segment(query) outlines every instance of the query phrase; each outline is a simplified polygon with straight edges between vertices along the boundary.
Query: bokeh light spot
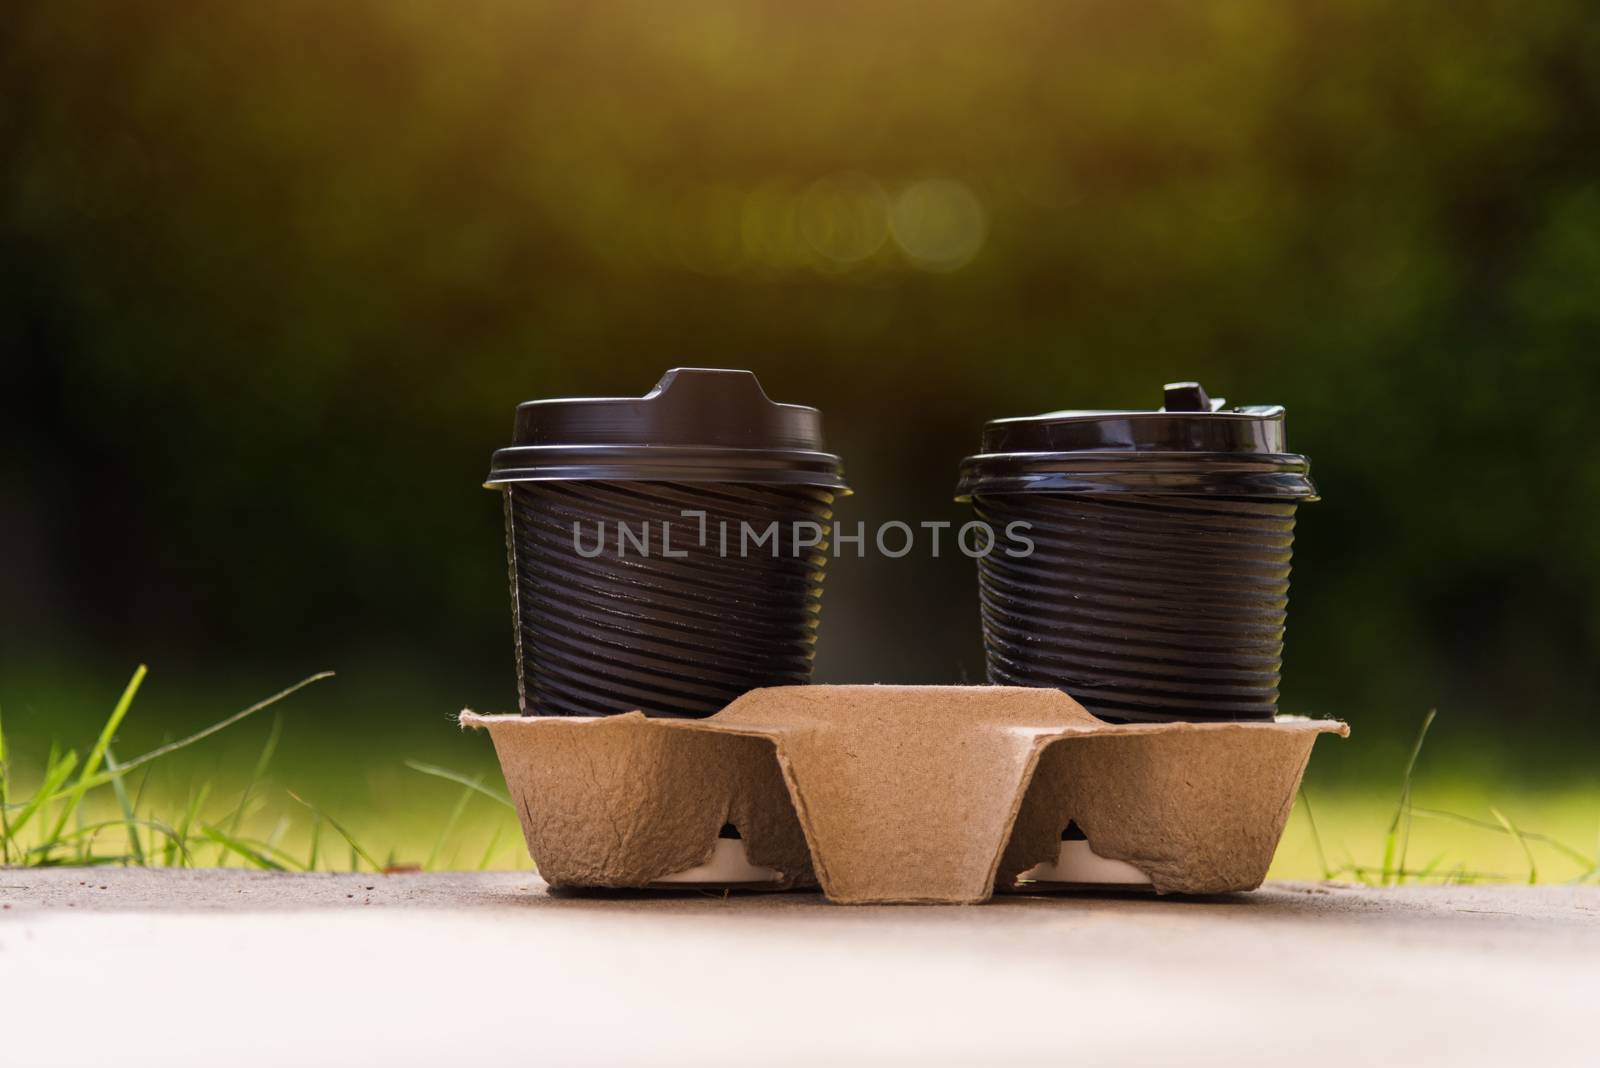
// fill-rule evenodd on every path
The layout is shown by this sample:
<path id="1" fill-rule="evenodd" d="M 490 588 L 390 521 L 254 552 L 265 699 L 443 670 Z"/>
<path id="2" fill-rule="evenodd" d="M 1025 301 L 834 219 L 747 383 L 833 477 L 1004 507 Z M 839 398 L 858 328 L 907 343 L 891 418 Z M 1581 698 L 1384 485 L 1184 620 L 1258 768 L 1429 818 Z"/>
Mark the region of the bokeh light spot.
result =
<path id="1" fill-rule="evenodd" d="M 985 242 L 988 230 L 986 213 L 976 195 L 962 183 L 947 179 L 927 179 L 912 184 L 896 197 L 889 216 L 890 230 L 902 250 L 918 267 L 938 271 L 952 271 L 970 262 Z"/>
<path id="2" fill-rule="evenodd" d="M 888 198 L 878 183 L 866 175 L 841 172 L 816 181 L 802 197 L 798 209 L 797 224 L 800 235 L 812 251 L 823 261 L 823 266 L 856 264 L 872 256 L 886 243 L 888 235 Z"/>

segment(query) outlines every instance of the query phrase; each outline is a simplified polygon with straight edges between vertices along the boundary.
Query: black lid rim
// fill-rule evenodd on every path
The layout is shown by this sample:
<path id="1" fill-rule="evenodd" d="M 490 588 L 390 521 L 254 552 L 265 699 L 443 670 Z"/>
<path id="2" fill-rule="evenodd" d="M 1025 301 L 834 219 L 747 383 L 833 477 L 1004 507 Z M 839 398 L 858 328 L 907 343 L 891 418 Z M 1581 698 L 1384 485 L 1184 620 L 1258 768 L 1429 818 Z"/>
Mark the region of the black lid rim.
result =
<path id="1" fill-rule="evenodd" d="M 512 446 L 495 451 L 485 488 L 498 489 L 512 483 L 542 481 L 653 481 L 801 485 L 832 489 L 844 496 L 851 492 L 843 477 L 840 458 L 832 454 L 802 450 L 786 450 L 658 446 Z"/>
<path id="2" fill-rule="evenodd" d="M 537 398 L 519 402 L 516 407 L 518 411 L 529 411 L 569 409 L 575 410 L 590 409 L 601 409 L 621 403 L 627 403 L 652 398 L 650 393 L 639 397 L 623 396 L 614 397 L 602 396 Z M 778 411 L 821 415 L 820 409 L 815 406 L 768 400 L 767 404 Z M 676 375 L 686 372 L 693 374 L 748 374 L 748 372 L 719 368 L 681 367 L 667 371 L 667 375 Z"/>
<path id="3" fill-rule="evenodd" d="M 1310 502 L 1319 498 L 1309 474 L 1310 460 L 1299 454 L 1267 454 L 1129 451 L 1117 452 L 1103 450 L 1086 452 L 979 454 L 963 460 L 956 493 L 957 501 L 967 501 L 974 495 L 1041 493 L 1130 494 L 1186 496 L 1217 496 Z"/>
<path id="4" fill-rule="evenodd" d="M 986 421 L 985 427 L 1035 423 L 1060 423 L 1093 422 L 1109 420 L 1170 420 L 1174 418 L 1227 421 L 1282 421 L 1287 411 L 1282 405 L 1257 405 L 1221 409 L 1205 412 L 1130 409 L 1126 410 L 1108 409 L 1063 410 L 1027 416 L 1004 417 Z"/>

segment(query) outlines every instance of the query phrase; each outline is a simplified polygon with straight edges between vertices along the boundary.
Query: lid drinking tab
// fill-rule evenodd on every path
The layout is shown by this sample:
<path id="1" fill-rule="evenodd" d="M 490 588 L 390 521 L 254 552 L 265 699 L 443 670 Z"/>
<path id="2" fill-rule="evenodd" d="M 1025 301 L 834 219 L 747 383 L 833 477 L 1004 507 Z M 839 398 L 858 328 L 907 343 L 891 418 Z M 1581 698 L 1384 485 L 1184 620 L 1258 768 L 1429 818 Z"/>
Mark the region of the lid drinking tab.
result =
<path id="1" fill-rule="evenodd" d="M 754 374 L 744 369 L 677 368 L 668 371 L 650 392 L 641 397 L 601 398 L 565 398 L 529 401 L 517 406 L 512 445 L 494 453 L 488 485 L 492 488 L 513 482 L 569 479 L 600 480 L 742 482 L 813 485 L 846 492 L 838 457 L 825 452 L 819 410 L 805 406 L 776 403 L 768 397 Z"/>
<path id="2" fill-rule="evenodd" d="M 1199 382 L 1177 382 L 1164 385 L 1164 404 L 1162 410 L 1166 412 L 1212 412 L 1218 410 L 1226 403 L 1224 397 L 1213 401 Z"/>

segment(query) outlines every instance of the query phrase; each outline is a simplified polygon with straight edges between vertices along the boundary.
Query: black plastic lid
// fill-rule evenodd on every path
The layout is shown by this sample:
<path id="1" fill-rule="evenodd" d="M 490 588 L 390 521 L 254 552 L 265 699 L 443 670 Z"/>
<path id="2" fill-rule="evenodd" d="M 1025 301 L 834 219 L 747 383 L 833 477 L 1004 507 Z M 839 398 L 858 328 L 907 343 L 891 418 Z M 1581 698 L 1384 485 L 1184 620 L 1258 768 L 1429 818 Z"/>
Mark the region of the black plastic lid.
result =
<path id="1" fill-rule="evenodd" d="M 1163 408 L 1153 411 L 1059 411 L 1036 416 L 994 420 L 984 425 L 981 452 L 963 460 L 957 494 L 961 501 L 975 494 L 1034 492 L 1129 493 L 1218 496 L 1306 501 L 1317 499 L 1307 457 L 1287 452 L 1282 406 L 1223 407 L 1224 399 L 1212 400 L 1197 382 L 1167 384 Z"/>
<path id="2" fill-rule="evenodd" d="M 820 413 L 815 408 L 775 403 L 767 397 L 755 375 L 747 370 L 680 368 L 669 370 L 643 398 L 570 398 L 530 401 L 517 406 L 513 445 L 494 452 L 487 487 L 496 489 L 508 483 L 550 480 L 599 480 L 725 482 L 809 485 L 850 492 L 844 482 L 839 457 L 823 451 Z"/>

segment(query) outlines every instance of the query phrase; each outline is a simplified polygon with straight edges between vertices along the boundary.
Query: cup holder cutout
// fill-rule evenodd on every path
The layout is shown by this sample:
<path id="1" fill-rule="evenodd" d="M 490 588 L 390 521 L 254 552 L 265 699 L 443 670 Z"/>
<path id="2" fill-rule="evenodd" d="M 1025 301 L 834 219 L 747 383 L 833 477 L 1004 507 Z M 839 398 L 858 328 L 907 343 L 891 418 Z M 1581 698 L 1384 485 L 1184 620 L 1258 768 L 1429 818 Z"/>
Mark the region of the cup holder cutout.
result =
<path id="1" fill-rule="evenodd" d="M 781 882 L 784 875 L 775 869 L 750 863 L 746 844 L 737 826 L 732 823 L 724 823 L 720 829 L 710 857 L 702 863 L 679 872 L 656 879 L 654 884 L 672 886 L 699 885 L 721 886 L 740 885 L 763 885 Z"/>
<path id="2" fill-rule="evenodd" d="M 1060 848 L 1056 861 L 1037 864 L 1017 877 L 1018 886 L 1030 884 L 1060 884 L 1078 886 L 1148 887 L 1151 883 L 1149 876 L 1128 862 L 1101 856 L 1093 850 L 1086 835 L 1075 822 L 1069 821 L 1060 836 Z"/>

